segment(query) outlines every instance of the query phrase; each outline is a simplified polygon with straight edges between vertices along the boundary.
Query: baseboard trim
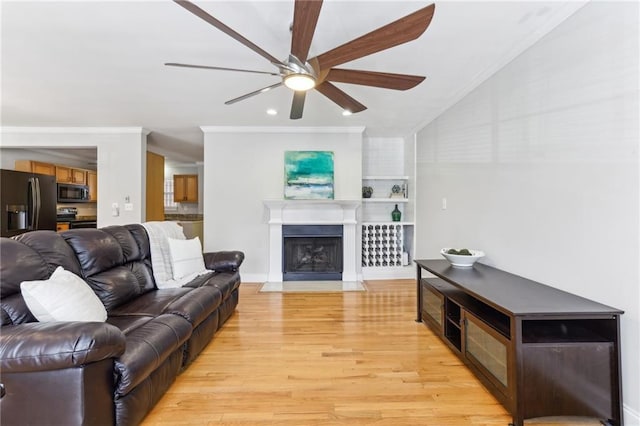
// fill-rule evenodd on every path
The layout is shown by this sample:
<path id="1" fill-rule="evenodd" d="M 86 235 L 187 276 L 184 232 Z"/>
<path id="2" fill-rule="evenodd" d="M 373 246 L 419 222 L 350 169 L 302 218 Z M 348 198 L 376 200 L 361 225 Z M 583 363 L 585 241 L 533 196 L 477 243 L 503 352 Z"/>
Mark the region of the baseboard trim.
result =
<path id="1" fill-rule="evenodd" d="M 630 407 L 626 404 L 623 404 L 623 411 L 624 423 L 625 425 L 634 426 L 640 425 L 640 413 L 636 411 Z"/>

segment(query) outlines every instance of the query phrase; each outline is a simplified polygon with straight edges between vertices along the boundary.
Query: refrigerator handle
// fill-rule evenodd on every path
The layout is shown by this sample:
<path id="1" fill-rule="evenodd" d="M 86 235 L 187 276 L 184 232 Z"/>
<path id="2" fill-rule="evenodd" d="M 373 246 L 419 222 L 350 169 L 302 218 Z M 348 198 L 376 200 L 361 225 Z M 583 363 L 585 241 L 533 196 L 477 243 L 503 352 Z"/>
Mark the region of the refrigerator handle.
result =
<path id="1" fill-rule="evenodd" d="M 40 212 L 40 198 L 39 183 L 38 178 L 32 177 L 28 179 L 29 202 L 28 210 L 29 212 L 29 223 L 27 229 L 32 230 L 38 229 L 39 216 Z"/>
<path id="2" fill-rule="evenodd" d="M 35 180 L 35 186 L 36 192 L 35 190 L 36 198 L 35 196 L 36 201 L 35 216 L 35 230 L 39 229 L 39 222 L 41 210 L 41 195 L 39 182 L 39 178 L 34 178 Z"/>

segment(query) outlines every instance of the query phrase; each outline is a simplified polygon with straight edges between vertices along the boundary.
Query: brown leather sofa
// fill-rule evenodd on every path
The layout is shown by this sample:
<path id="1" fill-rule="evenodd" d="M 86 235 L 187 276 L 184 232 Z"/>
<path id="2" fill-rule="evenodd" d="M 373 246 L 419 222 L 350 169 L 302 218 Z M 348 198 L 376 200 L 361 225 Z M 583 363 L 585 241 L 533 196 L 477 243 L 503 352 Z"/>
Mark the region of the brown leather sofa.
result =
<path id="1" fill-rule="evenodd" d="M 36 231 L 0 240 L 0 383 L 0 424 L 121 425 L 138 425 L 167 390 L 180 372 L 199 354 L 234 311 L 238 303 L 239 269 L 245 254 L 237 251 L 205 253 L 205 266 L 215 271 L 199 277 L 184 287 L 171 289 L 156 289 L 152 271 L 148 236 L 143 226 L 134 224 L 96 229 L 79 229 L 56 233 L 52 231 Z M 20 290 L 21 281 L 46 280 L 59 265 L 85 279 L 105 306 L 108 315 L 107 322 L 38 322 L 27 307 Z"/>

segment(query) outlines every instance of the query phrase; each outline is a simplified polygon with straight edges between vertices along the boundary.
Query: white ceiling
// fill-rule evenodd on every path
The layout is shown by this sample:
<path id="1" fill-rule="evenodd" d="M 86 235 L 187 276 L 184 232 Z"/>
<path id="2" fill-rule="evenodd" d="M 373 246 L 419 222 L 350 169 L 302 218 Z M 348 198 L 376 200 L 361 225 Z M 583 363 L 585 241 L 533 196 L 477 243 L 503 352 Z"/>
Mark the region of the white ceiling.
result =
<path id="1" fill-rule="evenodd" d="M 345 64 L 344 68 L 424 75 L 428 78 L 416 88 L 404 92 L 344 84 L 336 84 L 370 109 L 344 118 L 339 107 L 313 90 L 307 97 L 302 120 L 289 121 L 292 92 L 282 87 L 226 107 L 225 101 L 279 81 L 278 76 L 166 67 L 165 61 L 268 71 L 277 71 L 265 59 L 171 1 L 1 1 L 1 117 L 3 126 L 141 126 L 151 131 L 148 142 L 177 161 L 198 161 L 202 159 L 202 126 L 365 126 L 369 136 L 405 136 L 425 125 L 582 6 L 583 1 L 534 1 L 470 2 L 438 1 L 431 25 L 418 40 Z M 430 1 L 361 1 L 325 0 L 310 51 L 312 57 L 428 5 Z M 293 1 L 195 1 L 199 6 L 276 57 L 285 59 L 289 52 Z M 279 111 L 275 117 L 265 114 L 269 107 Z"/>

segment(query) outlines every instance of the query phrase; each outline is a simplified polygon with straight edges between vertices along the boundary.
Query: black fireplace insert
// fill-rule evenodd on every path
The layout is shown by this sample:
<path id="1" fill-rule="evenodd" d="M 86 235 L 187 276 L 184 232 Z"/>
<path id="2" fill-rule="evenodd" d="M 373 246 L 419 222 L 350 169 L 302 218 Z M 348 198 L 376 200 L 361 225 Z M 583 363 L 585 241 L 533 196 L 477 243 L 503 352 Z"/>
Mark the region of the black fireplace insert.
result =
<path id="1" fill-rule="evenodd" d="M 343 231 L 343 225 L 283 225 L 283 281 L 334 280 L 342 281 L 343 263 L 343 249 L 342 245 Z"/>

